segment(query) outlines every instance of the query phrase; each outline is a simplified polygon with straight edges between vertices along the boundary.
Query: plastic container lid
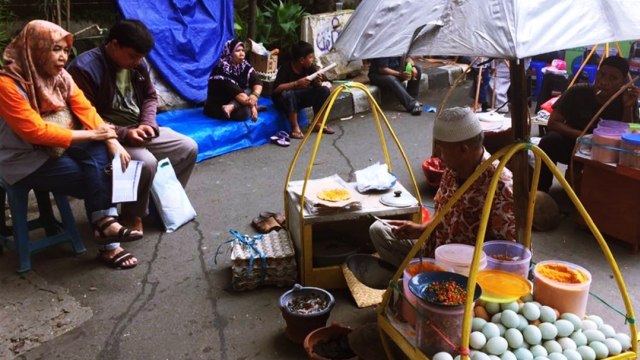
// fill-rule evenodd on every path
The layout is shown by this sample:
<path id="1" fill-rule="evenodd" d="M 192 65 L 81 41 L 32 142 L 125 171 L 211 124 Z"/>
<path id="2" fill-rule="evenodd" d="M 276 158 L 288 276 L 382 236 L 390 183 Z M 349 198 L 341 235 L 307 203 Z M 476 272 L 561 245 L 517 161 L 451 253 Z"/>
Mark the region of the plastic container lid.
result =
<path id="1" fill-rule="evenodd" d="M 529 281 L 520 276 L 510 272 L 498 270 L 483 270 L 478 273 L 477 282 L 483 290 L 481 299 L 489 302 L 504 303 L 513 301 L 531 292 L 532 287 Z"/>
<path id="2" fill-rule="evenodd" d="M 384 205 L 392 207 L 407 207 L 417 205 L 417 201 L 412 195 L 407 192 L 404 192 L 400 190 L 396 190 L 391 193 L 385 195 L 381 197 L 379 201 Z"/>
<path id="3" fill-rule="evenodd" d="M 632 143 L 630 144 L 636 145 L 640 145 L 640 133 L 626 133 L 622 135 L 622 140 L 625 142 Z"/>
<path id="4" fill-rule="evenodd" d="M 629 128 L 629 124 L 621 121 L 613 120 L 600 119 L 598 123 L 598 127 L 609 128 L 623 129 L 625 130 Z"/>
<path id="5" fill-rule="evenodd" d="M 463 244 L 445 244 L 436 248 L 435 253 L 436 260 L 439 260 L 455 266 L 464 266 L 469 267 L 471 263 L 475 249 L 474 246 Z M 486 263 L 486 255 L 483 250 L 480 260 L 480 263 Z"/>
<path id="6" fill-rule="evenodd" d="M 627 128 L 607 127 L 598 127 L 593 130 L 593 135 L 598 136 L 610 136 L 619 138 L 619 137 L 627 131 Z"/>

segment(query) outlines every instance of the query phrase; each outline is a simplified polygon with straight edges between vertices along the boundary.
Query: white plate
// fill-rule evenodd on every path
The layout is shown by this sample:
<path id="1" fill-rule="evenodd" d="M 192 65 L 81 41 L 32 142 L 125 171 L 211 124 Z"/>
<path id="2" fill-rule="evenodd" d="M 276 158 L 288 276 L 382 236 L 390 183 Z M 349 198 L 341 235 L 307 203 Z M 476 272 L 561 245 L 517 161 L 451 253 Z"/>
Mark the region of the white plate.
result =
<path id="1" fill-rule="evenodd" d="M 504 122 L 507 118 L 503 115 L 493 111 L 489 111 L 491 112 L 477 113 L 477 115 L 480 121 L 485 122 L 500 122 L 500 123 Z"/>

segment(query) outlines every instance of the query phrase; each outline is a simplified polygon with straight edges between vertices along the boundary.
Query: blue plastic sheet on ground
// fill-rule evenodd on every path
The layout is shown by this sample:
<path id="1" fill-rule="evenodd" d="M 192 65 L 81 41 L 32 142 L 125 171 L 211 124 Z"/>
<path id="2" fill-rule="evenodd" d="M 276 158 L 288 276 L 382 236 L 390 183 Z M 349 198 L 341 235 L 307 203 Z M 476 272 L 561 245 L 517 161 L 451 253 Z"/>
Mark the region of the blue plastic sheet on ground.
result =
<path id="1" fill-rule="evenodd" d="M 154 37 L 155 45 L 148 57 L 154 66 L 168 83 L 186 100 L 196 103 L 202 103 L 206 98 L 207 86 L 209 75 L 214 64 L 218 60 L 225 42 L 234 36 L 233 27 L 234 23 L 233 0 L 118 0 L 117 3 L 125 18 L 130 19 L 139 19 L 149 28 Z"/>
<path id="2" fill-rule="evenodd" d="M 234 151 L 264 144 L 270 141 L 270 137 L 281 130 L 290 131 L 290 126 L 285 115 L 278 113 L 270 98 L 260 98 L 259 105 L 266 106 L 267 110 L 260 112 L 256 123 L 250 120 L 242 121 L 215 119 L 205 116 L 202 107 L 194 108 L 173 110 L 158 114 L 157 121 L 162 126 L 169 127 L 178 132 L 188 136 L 195 140 L 199 147 L 198 151 L 197 162 Z M 308 122 L 304 112 L 299 113 L 299 124 L 304 127 Z"/>

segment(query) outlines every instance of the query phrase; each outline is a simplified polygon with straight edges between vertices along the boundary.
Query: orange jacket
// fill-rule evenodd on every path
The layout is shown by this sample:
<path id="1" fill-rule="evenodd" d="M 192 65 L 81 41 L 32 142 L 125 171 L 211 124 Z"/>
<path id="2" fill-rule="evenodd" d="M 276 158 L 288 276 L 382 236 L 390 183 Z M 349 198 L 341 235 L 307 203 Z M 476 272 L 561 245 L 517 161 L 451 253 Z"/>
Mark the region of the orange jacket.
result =
<path id="1" fill-rule="evenodd" d="M 46 123 L 38 113 L 32 107 L 13 79 L 6 76 L 0 76 L 0 116 L 17 135 L 24 140 L 35 145 L 70 147 L 72 137 L 70 129 L 66 129 L 53 124 Z M 71 95 L 68 99 L 68 105 L 71 110 L 86 129 L 94 129 L 105 123 L 80 89 L 74 84 Z"/>

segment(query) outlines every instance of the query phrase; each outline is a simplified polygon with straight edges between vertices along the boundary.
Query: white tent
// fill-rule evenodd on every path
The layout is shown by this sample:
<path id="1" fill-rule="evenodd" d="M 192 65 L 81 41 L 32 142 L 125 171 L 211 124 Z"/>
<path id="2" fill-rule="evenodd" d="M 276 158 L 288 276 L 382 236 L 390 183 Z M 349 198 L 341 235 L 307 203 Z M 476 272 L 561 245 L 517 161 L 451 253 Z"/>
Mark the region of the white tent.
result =
<path id="1" fill-rule="evenodd" d="M 640 38 L 640 0 L 417 0 L 363 0 L 354 13 L 334 46 L 349 59 L 362 59 L 403 55 L 407 50 L 414 30 L 422 25 L 426 25 L 415 39 L 410 55 L 484 56 L 511 59 L 527 57 L 552 51 L 591 45 L 599 43 L 628 40 Z"/>

